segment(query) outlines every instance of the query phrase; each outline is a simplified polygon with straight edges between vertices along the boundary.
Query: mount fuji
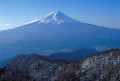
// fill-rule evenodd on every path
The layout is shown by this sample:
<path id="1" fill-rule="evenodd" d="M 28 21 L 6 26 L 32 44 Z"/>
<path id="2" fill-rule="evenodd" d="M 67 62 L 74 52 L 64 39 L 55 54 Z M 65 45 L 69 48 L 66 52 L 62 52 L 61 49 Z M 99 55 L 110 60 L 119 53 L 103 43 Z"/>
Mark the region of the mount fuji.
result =
<path id="1" fill-rule="evenodd" d="M 52 12 L 46 16 L 42 18 L 39 20 L 38 19 L 39 24 L 42 23 L 49 24 L 47 23 L 56 24 L 60 24 L 66 22 L 80 22 L 78 21 L 73 19 L 64 14 L 59 11 L 54 11 Z"/>
<path id="2" fill-rule="evenodd" d="M 77 20 L 75 20 L 71 18 L 59 11 L 53 11 L 53 12 L 42 18 L 38 20 L 32 21 L 32 22 L 19 27 L 7 30 L 1 31 L 0 32 L 0 61 L 1 61 L 14 56 L 18 54 L 22 54 L 37 53 L 43 55 L 47 55 L 51 53 L 61 51 L 65 51 L 82 48 L 87 48 L 87 49 L 91 48 L 99 50 L 102 50 L 112 48 L 120 48 L 120 29 L 109 28 L 95 25 L 84 23 Z"/>

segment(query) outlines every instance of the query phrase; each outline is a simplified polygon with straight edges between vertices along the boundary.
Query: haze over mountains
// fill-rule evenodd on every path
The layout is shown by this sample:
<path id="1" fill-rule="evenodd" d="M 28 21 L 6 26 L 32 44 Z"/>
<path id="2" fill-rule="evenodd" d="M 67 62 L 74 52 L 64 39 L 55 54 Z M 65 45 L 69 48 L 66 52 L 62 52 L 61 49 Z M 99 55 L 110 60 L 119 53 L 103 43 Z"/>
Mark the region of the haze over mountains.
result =
<path id="1" fill-rule="evenodd" d="M 82 48 L 90 48 L 100 50 L 102 50 L 110 48 L 120 48 L 120 39 L 119 34 L 120 36 L 120 30 L 118 29 L 108 28 L 90 24 L 84 23 L 73 19 L 67 16 L 61 12 L 59 11 L 53 11 L 53 12 L 42 18 L 34 22 L 21 26 L 16 28 L 3 31 L 0 31 L 0 61 L 2 61 L 6 59 L 14 56 L 18 54 L 22 54 L 37 53 L 43 55 L 47 55 L 54 52 L 70 50 Z M 98 49 L 101 48 L 103 49 Z"/>

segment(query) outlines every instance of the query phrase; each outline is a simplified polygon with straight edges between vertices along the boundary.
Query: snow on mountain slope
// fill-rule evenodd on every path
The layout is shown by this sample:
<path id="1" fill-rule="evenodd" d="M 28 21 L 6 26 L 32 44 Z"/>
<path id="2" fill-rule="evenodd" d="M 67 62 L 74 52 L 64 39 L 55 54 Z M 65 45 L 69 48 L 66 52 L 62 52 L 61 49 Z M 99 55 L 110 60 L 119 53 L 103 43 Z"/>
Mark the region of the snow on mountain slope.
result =
<path id="1" fill-rule="evenodd" d="M 60 24 L 65 22 L 80 22 L 69 17 L 61 12 L 59 11 L 54 11 L 52 12 L 46 16 L 38 20 L 34 20 L 34 21 L 32 21 L 32 23 L 37 22 L 40 24 L 40 23 L 44 23 L 45 24 L 51 23 L 51 24 Z M 31 23 L 31 22 L 30 23 Z"/>

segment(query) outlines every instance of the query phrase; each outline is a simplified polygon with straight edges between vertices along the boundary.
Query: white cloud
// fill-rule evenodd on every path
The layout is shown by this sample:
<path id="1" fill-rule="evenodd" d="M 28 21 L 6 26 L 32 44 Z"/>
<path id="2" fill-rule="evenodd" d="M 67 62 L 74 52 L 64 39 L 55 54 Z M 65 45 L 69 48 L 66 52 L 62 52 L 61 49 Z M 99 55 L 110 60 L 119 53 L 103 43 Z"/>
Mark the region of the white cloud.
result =
<path id="1" fill-rule="evenodd" d="M 8 23 L 6 24 L 4 25 L 6 26 L 10 26 L 12 24 Z"/>
<path id="2" fill-rule="evenodd" d="M 40 19 L 36 19 L 32 20 L 27 22 L 28 23 L 23 23 L 23 25 L 24 25 L 28 24 L 33 23 L 39 20 Z"/>
<path id="3" fill-rule="evenodd" d="M 36 19 L 34 20 L 28 22 L 31 23 L 38 21 L 38 19 Z"/>

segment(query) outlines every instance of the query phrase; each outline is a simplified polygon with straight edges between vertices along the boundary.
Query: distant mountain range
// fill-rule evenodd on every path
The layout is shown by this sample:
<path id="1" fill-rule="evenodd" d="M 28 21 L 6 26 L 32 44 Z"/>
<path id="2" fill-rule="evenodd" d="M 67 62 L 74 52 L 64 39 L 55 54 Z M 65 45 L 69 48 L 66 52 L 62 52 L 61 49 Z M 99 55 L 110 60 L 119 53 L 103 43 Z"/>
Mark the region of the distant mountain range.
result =
<path id="1" fill-rule="evenodd" d="M 3 68 L 1 69 L 0 70 L 0 81 L 120 81 L 120 49 L 109 49 L 111 50 L 104 51 L 91 55 L 87 57 L 82 60 L 74 61 L 75 62 L 64 61 L 50 60 L 42 56 L 35 54 L 26 55 L 22 55 L 17 57 Z"/>
<path id="2" fill-rule="evenodd" d="M 43 56 L 47 58 L 48 59 L 53 60 L 64 61 L 62 60 L 67 61 L 71 61 L 80 60 L 91 54 L 99 52 L 92 49 L 79 49 L 77 50 L 66 52 L 53 53 L 47 56 Z M 4 61 L 0 62 L 0 68 L 4 67 L 5 65 L 12 61 L 12 60 L 18 56 L 22 55 L 23 54 L 18 54 L 20 55 L 17 55 L 14 57 L 8 59 Z"/>
<path id="3" fill-rule="evenodd" d="M 37 53 L 41 55 L 47 55 L 56 52 L 65 51 L 83 48 L 92 49 L 103 50 L 111 48 L 119 48 L 120 46 L 120 29 L 107 28 L 105 27 L 89 24 L 78 21 L 71 18 L 67 16 L 59 11 L 55 11 L 36 21 L 16 28 L 3 31 L 0 31 L 0 61 L 2 61 L 9 58 L 14 56 L 18 54 L 24 54 Z"/>
<path id="4" fill-rule="evenodd" d="M 56 59 L 65 60 L 71 61 L 80 60 L 86 57 L 87 56 L 98 52 L 98 51 L 91 49 L 78 49 L 80 50 L 76 50 L 69 52 L 65 52 L 53 53 L 45 57 L 52 60 L 58 60 Z"/>

